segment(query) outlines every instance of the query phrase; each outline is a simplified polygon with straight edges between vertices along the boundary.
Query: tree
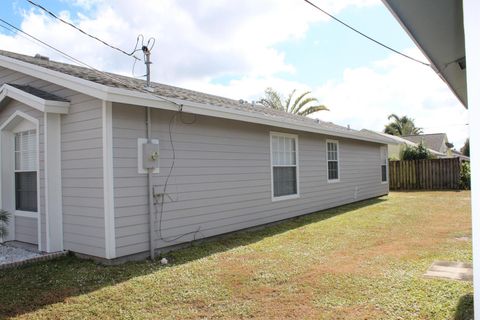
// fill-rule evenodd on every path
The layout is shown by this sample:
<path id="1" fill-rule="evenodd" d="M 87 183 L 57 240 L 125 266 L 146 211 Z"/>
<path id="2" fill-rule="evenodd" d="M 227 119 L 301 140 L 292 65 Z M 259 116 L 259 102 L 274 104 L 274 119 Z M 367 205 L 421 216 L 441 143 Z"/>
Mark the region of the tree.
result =
<path id="1" fill-rule="evenodd" d="M 469 138 L 467 138 L 467 141 L 466 139 L 464 146 L 460 149 L 462 150 L 460 150 L 462 154 L 466 156 L 470 156 L 469 149 Z"/>
<path id="2" fill-rule="evenodd" d="M 409 118 L 405 116 L 400 117 L 395 114 L 391 114 L 388 118 L 390 121 L 393 117 L 393 121 L 386 125 L 384 131 L 385 133 L 397 136 L 412 135 L 417 135 L 423 133 L 422 129 L 415 126 L 413 118 Z"/>
<path id="3" fill-rule="evenodd" d="M 296 90 L 294 90 L 289 94 L 288 98 L 283 101 L 281 95 L 275 90 L 271 88 L 267 88 L 265 91 L 265 97 L 260 99 L 260 103 L 265 106 L 273 109 L 280 110 L 290 113 L 305 116 L 312 114 L 319 111 L 329 110 L 326 106 L 318 104 L 318 99 L 311 97 L 307 96 L 312 92 L 307 91 L 299 95 L 294 99 L 295 94 Z"/>

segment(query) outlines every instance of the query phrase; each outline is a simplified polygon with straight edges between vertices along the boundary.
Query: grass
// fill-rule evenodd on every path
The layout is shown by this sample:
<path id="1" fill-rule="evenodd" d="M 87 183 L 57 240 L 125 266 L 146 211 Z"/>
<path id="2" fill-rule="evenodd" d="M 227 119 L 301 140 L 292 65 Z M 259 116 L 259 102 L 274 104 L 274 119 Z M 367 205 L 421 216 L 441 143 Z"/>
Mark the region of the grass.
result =
<path id="1" fill-rule="evenodd" d="M 0 318 L 59 319 L 129 319 L 268 318 L 285 319 L 472 319 L 472 284 L 467 282 L 425 279 L 421 276 L 434 260 L 471 261 L 471 241 L 462 241 L 455 238 L 471 235 L 470 192 L 417 192 L 413 193 L 392 193 L 387 197 L 369 200 L 297 218 L 261 230 L 241 232 L 168 254 L 171 263 L 164 267 L 158 262 L 140 262 L 114 266 L 105 266 L 73 257 L 69 257 L 16 269 L 0 271 Z"/>

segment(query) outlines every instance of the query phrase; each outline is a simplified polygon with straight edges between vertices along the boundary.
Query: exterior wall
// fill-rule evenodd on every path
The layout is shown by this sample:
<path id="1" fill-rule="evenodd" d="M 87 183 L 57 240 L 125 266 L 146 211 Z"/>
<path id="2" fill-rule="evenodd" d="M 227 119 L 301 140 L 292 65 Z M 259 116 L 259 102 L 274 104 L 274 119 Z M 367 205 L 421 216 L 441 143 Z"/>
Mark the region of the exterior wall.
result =
<path id="1" fill-rule="evenodd" d="M 404 147 L 404 144 L 389 144 L 388 147 L 388 155 L 389 159 L 395 159 L 399 160 L 400 158 L 401 149 Z"/>
<path id="2" fill-rule="evenodd" d="M 68 114 L 61 116 L 62 199 L 63 207 L 63 231 L 64 249 L 100 257 L 105 257 L 105 235 L 103 191 L 103 159 L 102 124 L 102 105 L 101 101 L 68 89 L 4 68 L 0 68 L 0 86 L 5 83 L 29 85 L 67 99 L 72 103 Z M 42 216 L 42 244 L 45 249 L 45 193 L 43 131 L 44 124 L 43 113 L 12 100 L 7 107 L 0 110 L 0 123 L 16 110 L 21 110 L 41 120 L 40 125 L 40 208 Z"/>
<path id="3" fill-rule="evenodd" d="M 168 240 L 189 233 L 174 241 L 162 241 L 157 231 L 157 248 L 250 227 L 304 214 L 388 193 L 388 184 L 381 184 L 380 145 L 376 144 L 294 131 L 236 121 L 201 116 L 179 115 L 171 128 L 176 154 L 175 167 L 169 181 L 167 192 L 171 198 L 166 200 L 161 221 L 162 236 Z M 115 226 L 117 257 L 147 251 L 149 241 L 147 176 L 137 172 L 137 138 L 145 138 L 145 108 L 113 103 L 113 146 Z M 299 148 L 299 199 L 271 201 L 270 131 L 298 134 Z M 155 174 L 153 183 L 161 190 L 172 161 L 172 151 L 170 143 L 168 125 L 173 113 L 168 111 L 152 110 L 152 138 L 160 140 L 160 174 Z M 339 140 L 340 181 L 336 183 L 327 183 L 325 139 Z M 157 212 L 157 230 L 160 224 Z"/>
<path id="4" fill-rule="evenodd" d="M 14 221 L 15 225 L 15 236 L 16 240 L 29 243 L 38 244 L 38 230 L 37 223 L 36 219 L 29 218 L 25 217 L 16 217 Z"/>

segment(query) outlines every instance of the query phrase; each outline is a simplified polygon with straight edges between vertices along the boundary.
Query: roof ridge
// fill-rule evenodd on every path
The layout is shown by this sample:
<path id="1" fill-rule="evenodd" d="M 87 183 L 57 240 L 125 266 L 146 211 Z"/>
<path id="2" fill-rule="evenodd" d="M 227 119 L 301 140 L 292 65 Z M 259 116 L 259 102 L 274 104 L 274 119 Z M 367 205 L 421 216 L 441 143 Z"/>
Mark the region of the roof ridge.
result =
<path id="1" fill-rule="evenodd" d="M 325 134 L 336 135 L 363 140 L 372 141 L 372 137 L 358 130 L 352 129 L 326 121 L 298 115 L 279 110 L 273 109 L 260 104 L 242 103 L 238 100 L 166 84 L 152 82 L 153 94 L 166 98 L 175 99 L 200 105 L 211 106 L 221 111 L 229 110 L 228 113 L 235 114 L 239 112 L 245 113 L 249 116 L 257 115 L 270 120 L 278 121 L 286 125 L 287 128 L 292 125 L 304 126 L 307 125 L 320 130 L 325 131 Z M 146 81 L 135 78 L 104 71 L 94 70 L 73 64 L 46 59 L 39 59 L 23 54 L 2 50 L 0 50 L 0 55 L 10 59 L 17 60 L 37 67 L 46 69 L 93 83 L 107 87 L 127 90 L 132 91 L 141 91 L 140 88 L 145 86 Z"/>

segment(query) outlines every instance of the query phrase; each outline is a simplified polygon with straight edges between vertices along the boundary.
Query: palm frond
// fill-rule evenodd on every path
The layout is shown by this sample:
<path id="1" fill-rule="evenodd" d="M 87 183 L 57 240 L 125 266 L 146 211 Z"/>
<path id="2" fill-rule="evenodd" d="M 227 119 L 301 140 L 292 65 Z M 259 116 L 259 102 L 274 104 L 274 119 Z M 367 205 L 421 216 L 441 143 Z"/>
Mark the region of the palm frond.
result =
<path id="1" fill-rule="evenodd" d="M 329 110 L 326 106 L 322 105 L 318 105 L 316 106 L 311 106 L 302 111 L 298 113 L 298 115 L 305 116 L 312 114 L 316 112 L 323 111 L 329 111 Z"/>
<path id="2" fill-rule="evenodd" d="M 294 89 L 289 95 L 285 102 L 285 108 L 287 112 L 291 112 L 291 111 L 293 107 L 294 106 L 290 107 L 291 100 L 294 95 L 296 91 L 296 89 Z"/>
<path id="3" fill-rule="evenodd" d="M 292 112 L 294 114 L 299 114 L 304 106 L 305 106 L 310 103 L 315 102 L 315 103 L 319 101 L 316 98 L 310 97 L 302 100 Z"/>
<path id="4" fill-rule="evenodd" d="M 305 96 L 311 93 L 310 91 L 307 91 L 301 94 L 296 98 L 294 103 L 292 107 L 291 106 L 291 110 L 294 110 L 290 113 L 296 113 L 295 110 L 297 110 L 297 106 L 302 99 L 304 99 Z"/>

